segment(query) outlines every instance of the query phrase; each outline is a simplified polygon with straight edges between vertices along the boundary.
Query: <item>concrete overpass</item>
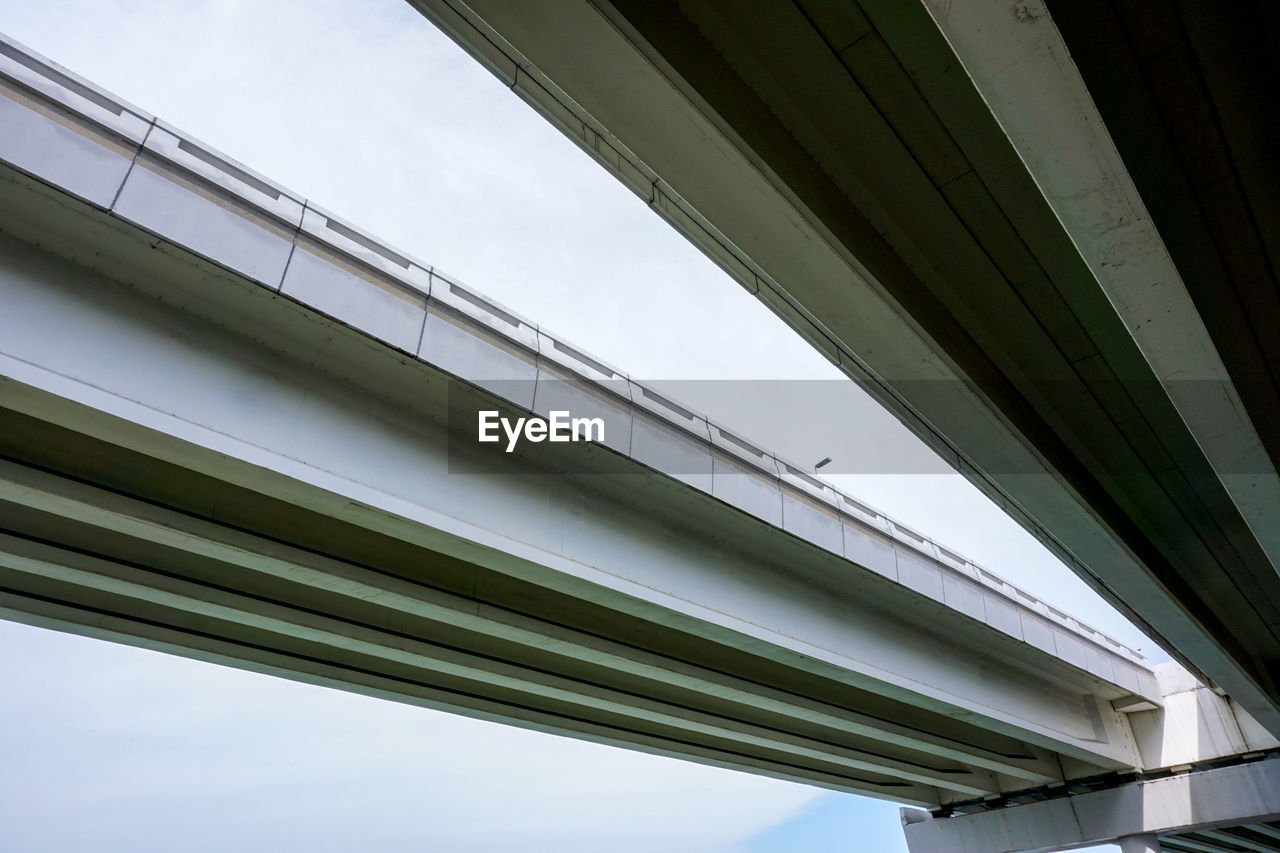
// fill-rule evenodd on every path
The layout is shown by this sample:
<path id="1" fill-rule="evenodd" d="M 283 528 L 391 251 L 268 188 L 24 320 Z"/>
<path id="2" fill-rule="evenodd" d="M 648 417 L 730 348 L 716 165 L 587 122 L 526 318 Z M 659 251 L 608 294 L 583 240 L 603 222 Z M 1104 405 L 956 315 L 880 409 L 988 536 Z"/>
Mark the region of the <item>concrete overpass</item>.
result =
<path id="1" fill-rule="evenodd" d="M 4 214 L 0 494 L 5 612 L 15 617 L 530 725 L 930 806 L 1128 768 L 1134 762 L 1123 710 L 1160 704 L 1158 683 L 1140 655 L 650 389 L 404 253 L 385 245 L 149 115 L 9 44 L 4 55 Z M 546 412 L 559 406 L 606 420 L 603 446 L 511 453 L 475 441 L 477 405 Z"/>
<path id="2" fill-rule="evenodd" d="M 1277 266 L 1280 262 L 1280 133 L 1274 108 L 1277 19 L 1272 3 L 1201 0 L 999 2 L 897 1 L 569 0 L 536 4 L 491 0 L 410 0 L 872 394 L 1182 663 L 1238 700 L 1274 733 L 1280 733 L 1280 415 Z"/>
<path id="3" fill-rule="evenodd" d="M 1276 766 L 1279 743 L 1236 702 L 1190 680 L 1203 705 L 1235 726 L 1233 738 L 1177 740 L 1201 719 L 1176 712 L 1187 683 L 1153 671 L 1140 655 L 617 370 L 137 108 L 10 42 L 0 47 L 0 583 L 0 613 L 11 618 L 467 714 L 923 806 L 941 817 L 1124 787 L 1142 774 Z M 519 413 L 572 409 L 607 423 L 601 443 L 511 454 L 474 440 L 477 407 Z"/>

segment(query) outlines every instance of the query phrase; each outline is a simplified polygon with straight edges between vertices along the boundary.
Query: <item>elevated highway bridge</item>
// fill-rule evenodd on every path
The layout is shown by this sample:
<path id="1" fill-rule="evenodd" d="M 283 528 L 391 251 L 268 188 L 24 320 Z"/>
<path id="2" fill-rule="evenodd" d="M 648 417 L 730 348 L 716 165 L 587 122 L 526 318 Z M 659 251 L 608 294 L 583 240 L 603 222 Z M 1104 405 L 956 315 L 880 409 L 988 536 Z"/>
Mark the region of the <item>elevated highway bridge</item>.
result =
<path id="1" fill-rule="evenodd" d="M 1230 693 L 1275 733 L 1280 731 L 1280 337 L 1275 332 L 1280 314 L 1280 122 L 1273 104 L 1280 68 L 1280 25 L 1274 3 L 1204 0 L 782 0 L 565 0 L 535 4 L 498 0 L 412 0 L 413 4 L 782 317 L 1186 667 Z"/>
<path id="2" fill-rule="evenodd" d="M 1265 720 L 1231 694 L 1152 669 L 1141 655 L 624 374 L 456 281 L 13 42 L 1 41 L 0 66 L 0 611 L 5 617 L 519 725 L 875 796 L 931 810 L 939 825 L 1014 803 L 1044 804 L 1166 776 L 1277 767 L 1277 743 Z M 567 409 L 605 422 L 602 442 L 512 453 L 474 441 L 475 411 L 490 407 L 516 415 Z M 1221 736 L 1179 738 L 1204 726 Z"/>

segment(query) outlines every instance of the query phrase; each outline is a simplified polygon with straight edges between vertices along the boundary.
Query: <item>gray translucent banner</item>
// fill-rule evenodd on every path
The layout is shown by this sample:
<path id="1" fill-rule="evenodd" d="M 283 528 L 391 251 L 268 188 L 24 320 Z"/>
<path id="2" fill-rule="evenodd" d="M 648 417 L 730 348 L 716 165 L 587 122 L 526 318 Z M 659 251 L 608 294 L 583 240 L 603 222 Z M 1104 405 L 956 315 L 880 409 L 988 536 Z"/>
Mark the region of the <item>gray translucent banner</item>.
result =
<path id="1" fill-rule="evenodd" d="M 595 381 L 556 378 L 542 371 L 537 380 L 497 380 L 485 382 L 482 392 L 463 382 L 451 382 L 449 419 L 451 456 L 513 452 L 532 460 L 545 456 L 550 469 L 563 472 L 574 466 L 563 454 L 582 450 L 573 443 L 530 440 L 522 430 L 513 449 L 510 432 L 500 427 L 489 430 L 502 440 L 482 443 L 480 411 L 501 411 L 510 428 L 533 415 L 546 421 L 557 411 L 561 420 L 589 422 L 595 442 L 621 456 L 639 459 L 656 443 L 669 445 L 661 467 L 669 473 L 699 475 L 706 469 L 706 451 L 753 461 L 768 457 L 778 459 L 793 471 L 822 476 L 865 475 L 934 475 L 954 473 L 954 469 L 877 402 L 860 383 L 850 380 L 659 380 L 639 382 L 622 379 Z M 1130 453 L 1105 463 L 1108 477 L 1151 473 L 1170 455 L 1155 428 L 1137 416 L 1137 404 L 1168 398 L 1170 389 L 1156 382 L 1114 382 L 1102 386 L 1052 387 L 1064 383 L 1035 383 L 1045 399 L 1062 399 L 1067 390 L 1083 405 L 1095 405 L 1107 412 L 1130 438 Z M 973 409 L 973 388 L 952 380 L 896 383 L 904 397 L 938 407 Z M 1266 455 L 1241 455 L 1218 468 L 1222 476 L 1275 476 Z M 1229 394 L 1226 384 L 1213 381 L 1186 381 L 1175 389 L 1180 401 L 1218 401 Z M 986 471 L 990 474 L 1043 474 L 1029 456 Z M 973 417 L 990 417 L 976 409 Z M 612 466 L 618 474 L 631 469 Z"/>

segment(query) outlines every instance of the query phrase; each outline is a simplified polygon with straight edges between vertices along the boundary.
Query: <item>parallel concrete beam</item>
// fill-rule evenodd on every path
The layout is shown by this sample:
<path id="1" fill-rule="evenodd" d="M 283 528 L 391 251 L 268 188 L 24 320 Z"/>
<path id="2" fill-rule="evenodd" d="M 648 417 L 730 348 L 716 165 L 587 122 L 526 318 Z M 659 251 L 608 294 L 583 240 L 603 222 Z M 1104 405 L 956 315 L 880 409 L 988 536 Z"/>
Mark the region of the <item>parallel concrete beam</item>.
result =
<path id="1" fill-rule="evenodd" d="M 1191 360 L 1210 384 L 1222 378 L 1213 354 L 1197 355 L 1204 331 L 1173 282 L 1166 287 L 1171 319 L 1148 331 L 1131 295 L 1144 292 L 1153 268 L 1112 268 L 1106 236 L 1090 238 L 1089 210 L 1057 210 L 1071 195 L 1046 179 L 1044 152 L 1019 149 L 1047 123 L 1025 109 L 1042 86 L 1015 91 L 1025 77 L 965 66 L 966 35 L 993 40 L 995 56 L 1025 50 L 1037 70 L 1071 78 L 1065 92 L 1082 88 L 1038 4 L 982 4 L 957 14 L 954 50 L 928 5 L 875 1 L 835 4 L 810 0 L 750 7 L 724 2 L 554 2 L 531 7 L 494 0 L 413 0 L 420 8 L 849 374 L 1180 660 L 1227 690 L 1273 733 L 1280 733 L 1280 689 L 1270 663 L 1280 657 L 1272 512 L 1278 479 L 1264 457 L 1234 455 L 1258 447 L 1256 428 L 1235 423 L 1230 389 L 1201 408 L 1164 384 Z M 1001 94 L 1022 125 L 992 113 L 985 92 Z M 1105 135 L 1096 121 L 1071 115 L 1073 131 Z M 1216 440 L 1238 426 L 1241 443 Z M 1118 184 L 1102 174 L 1103 197 Z M 1159 242 L 1139 223 L 1141 240 Z"/>
<path id="2" fill-rule="evenodd" d="M 4 606 L 8 615 L 545 728 L 929 806 L 1133 768 L 1138 758 L 1118 701 L 1160 700 L 1153 675 L 1140 657 L 771 456 L 744 452 L 731 434 L 478 294 L 158 121 L 135 142 L 113 201 L 79 184 L 122 137 L 81 110 L 77 98 L 109 98 L 83 82 L 34 108 L 14 101 L 13 132 L 1 138 L 0 234 L 0 436 Z M 630 442 L 579 447 L 552 461 L 454 443 L 453 392 L 525 412 L 547 405 L 545 389 L 564 389 L 566 375 L 630 426 Z M 717 460 L 777 493 L 781 516 L 765 517 L 717 484 Z M 61 160 L 28 142 L 43 133 L 67 143 Z M 675 463 L 688 457 L 708 463 L 703 475 Z"/>

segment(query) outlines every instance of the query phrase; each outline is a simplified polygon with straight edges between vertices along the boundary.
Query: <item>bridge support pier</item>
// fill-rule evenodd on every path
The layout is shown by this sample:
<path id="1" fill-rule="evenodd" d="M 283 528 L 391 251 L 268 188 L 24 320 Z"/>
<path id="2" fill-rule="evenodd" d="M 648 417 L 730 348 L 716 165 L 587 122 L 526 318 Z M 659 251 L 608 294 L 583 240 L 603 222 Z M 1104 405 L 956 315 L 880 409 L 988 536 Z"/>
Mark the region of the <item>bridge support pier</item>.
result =
<path id="1" fill-rule="evenodd" d="M 1065 794 L 1039 801 L 943 818 L 913 809 L 902 809 L 904 831 L 910 853 L 1047 853 L 1093 845 L 1119 844 L 1123 853 L 1157 853 L 1163 849 L 1207 851 L 1227 850 L 1280 851 L 1280 749 L 1226 765 L 1148 778 L 1084 793 Z"/>
<path id="2" fill-rule="evenodd" d="M 1162 849 L 1157 836 L 1153 834 L 1143 834 L 1130 836 L 1119 839 L 1120 853 L 1161 853 Z"/>

